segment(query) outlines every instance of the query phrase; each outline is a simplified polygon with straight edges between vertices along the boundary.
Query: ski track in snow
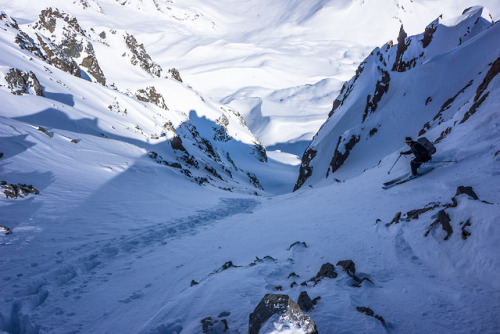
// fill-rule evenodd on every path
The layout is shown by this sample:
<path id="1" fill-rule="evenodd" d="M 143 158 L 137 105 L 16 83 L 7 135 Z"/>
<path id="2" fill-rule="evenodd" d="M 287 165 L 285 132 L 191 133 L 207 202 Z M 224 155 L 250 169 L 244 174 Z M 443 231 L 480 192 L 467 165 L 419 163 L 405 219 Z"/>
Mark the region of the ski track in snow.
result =
<path id="1" fill-rule="evenodd" d="M 126 266 L 124 270 L 131 269 L 134 261 L 142 259 L 142 255 L 157 250 L 159 246 L 165 245 L 172 240 L 195 234 L 202 228 L 215 224 L 219 221 L 240 214 L 251 214 L 260 203 L 256 199 L 248 198 L 222 198 L 216 207 L 200 210 L 196 214 L 173 221 L 168 221 L 145 228 L 130 229 L 129 233 L 109 239 L 85 244 L 58 252 L 53 256 L 57 259 L 41 265 L 35 264 L 31 266 L 39 273 L 23 274 L 30 278 L 25 286 L 13 285 L 14 289 L 13 297 L 6 300 L 12 303 L 8 328 L 11 332 L 18 332 L 26 323 L 26 307 L 32 311 L 41 306 L 48 300 L 51 292 L 64 291 L 64 297 L 72 296 L 76 300 L 81 299 L 83 294 L 91 290 L 86 287 L 94 281 L 107 282 L 111 273 L 107 272 L 107 268 L 114 262 L 125 259 Z M 128 303 L 143 296 L 140 290 L 119 301 L 123 303 Z M 63 315 L 64 310 L 57 308 L 52 311 L 57 315 Z M 31 328 L 38 328 L 36 324 L 30 323 Z M 6 283 L 11 277 L 4 277 Z"/>

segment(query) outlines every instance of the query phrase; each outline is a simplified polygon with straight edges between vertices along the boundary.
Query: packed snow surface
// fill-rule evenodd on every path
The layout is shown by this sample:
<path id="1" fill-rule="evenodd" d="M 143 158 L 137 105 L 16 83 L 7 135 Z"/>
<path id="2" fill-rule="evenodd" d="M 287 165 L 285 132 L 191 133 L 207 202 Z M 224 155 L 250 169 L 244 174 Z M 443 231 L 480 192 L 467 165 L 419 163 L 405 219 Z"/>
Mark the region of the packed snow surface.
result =
<path id="1" fill-rule="evenodd" d="M 0 194 L 0 333 L 203 333 L 203 319 L 219 324 L 204 332 L 223 332 L 222 319 L 230 328 L 225 333 L 247 333 L 249 316 L 266 293 L 288 294 L 295 302 L 302 291 L 319 300 L 308 313 L 322 333 L 500 333 L 500 213 L 499 76 L 493 77 L 488 87 L 489 96 L 463 126 L 456 126 L 440 144 L 437 158 L 459 162 L 434 164 L 435 169 L 421 177 L 387 190 L 380 188 L 384 181 L 408 173 L 410 162 L 402 157 L 389 176 L 388 172 L 402 148 L 393 132 L 380 130 L 378 142 L 388 144 L 380 150 L 371 150 L 367 140 L 347 162 L 353 166 L 325 179 L 325 174 L 293 193 L 301 153 L 327 118 L 341 87 L 373 49 L 396 37 L 402 21 L 409 36 L 419 34 L 441 13 L 451 31 L 474 14 L 497 22 L 500 8 L 495 0 L 479 1 L 489 10 L 474 8 L 470 14 L 460 15 L 471 1 L 259 1 L 198 1 L 123 0 L 37 1 L 1 1 L 0 66 L 0 181 L 14 185 L 32 185 L 39 193 L 21 193 L 16 199 Z M 77 17 L 93 47 L 107 80 L 106 86 L 63 72 L 15 43 L 14 18 L 22 31 L 34 37 L 39 12 L 50 6 Z M 450 50 L 426 60 L 429 67 L 446 62 L 445 71 L 457 74 L 476 45 L 490 41 L 488 65 L 463 72 L 474 73 L 474 92 L 498 55 L 499 27 L 497 23 L 464 43 L 464 48 Z M 132 33 L 162 69 L 179 68 L 183 84 L 166 75 L 155 76 L 130 62 L 122 37 Z M 45 97 L 36 95 L 32 86 L 22 95 L 13 95 L 6 78 L 13 67 L 37 75 Z M 411 72 L 420 104 L 424 103 L 434 78 L 429 72 Z M 454 114 L 426 135 L 434 138 L 457 118 L 471 91 L 466 91 L 451 104 Z M 167 105 L 139 100 L 136 92 L 153 85 Z M 261 333 L 301 333 L 292 325 L 269 321 Z M 339 277 L 311 282 L 325 262 L 334 264 Z M 328 142 L 320 133 L 315 141 L 328 164 L 336 139 Z M 335 115 L 323 128 L 341 129 L 344 136 L 358 135 L 362 130 L 335 122 Z M 437 101 L 455 95 L 464 85 L 453 81 L 433 98 Z M 440 210 L 445 210 L 454 233 L 449 236 L 440 224 L 430 229 Z M 361 284 L 335 264 L 344 260 L 354 261 Z M 385 127 L 394 128 L 399 124 L 389 109 L 379 108 Z M 456 205 L 450 205 L 459 186 L 472 186 L 479 199 L 462 194 L 455 197 Z M 403 123 L 399 137 L 416 131 L 422 126 Z M 189 154 L 173 148 L 173 138 L 180 138 Z M 384 321 L 358 311 L 357 307 L 368 307 Z M 408 211 L 432 207 L 411 220 Z M 266 163 L 263 158 L 260 142 L 268 148 Z M 418 123 L 429 115 L 413 115 Z M 396 89 L 392 102 L 403 98 Z M 477 67 L 485 60 L 476 53 Z M 366 103 L 366 96 L 360 93 L 360 104 Z M 96 37 L 104 30 L 106 41 Z"/>

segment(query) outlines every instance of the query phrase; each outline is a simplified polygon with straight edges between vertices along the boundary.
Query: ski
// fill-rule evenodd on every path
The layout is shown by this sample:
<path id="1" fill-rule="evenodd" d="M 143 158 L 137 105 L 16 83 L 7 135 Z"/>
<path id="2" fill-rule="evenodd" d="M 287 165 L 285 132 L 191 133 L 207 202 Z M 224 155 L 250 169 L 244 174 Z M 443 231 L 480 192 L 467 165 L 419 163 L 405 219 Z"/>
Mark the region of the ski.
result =
<path id="1" fill-rule="evenodd" d="M 390 181 L 385 183 L 384 184 L 382 187 L 384 189 L 388 189 L 394 187 L 394 186 L 402 184 L 420 177 L 432 171 L 435 168 L 432 168 L 425 170 L 420 173 L 415 177 L 414 178 L 408 177 L 398 180 L 394 182 Z M 388 183 L 390 183 L 389 184 L 385 184 Z M 393 182 L 391 183 L 388 182 Z"/>
<path id="2" fill-rule="evenodd" d="M 410 175 L 411 174 L 407 174 L 403 175 L 392 180 L 388 181 L 382 184 L 385 186 L 387 186 L 395 183 L 409 177 Z"/>

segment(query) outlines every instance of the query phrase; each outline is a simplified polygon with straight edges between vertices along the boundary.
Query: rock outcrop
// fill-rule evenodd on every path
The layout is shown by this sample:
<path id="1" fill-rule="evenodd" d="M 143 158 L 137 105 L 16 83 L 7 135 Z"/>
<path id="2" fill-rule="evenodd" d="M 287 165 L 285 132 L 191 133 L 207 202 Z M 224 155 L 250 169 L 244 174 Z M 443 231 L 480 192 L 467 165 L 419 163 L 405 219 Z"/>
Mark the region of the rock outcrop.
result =
<path id="1" fill-rule="evenodd" d="M 306 314 L 300 308 L 288 295 L 270 294 L 266 294 L 249 317 L 249 334 L 258 334 L 265 323 L 270 321 L 279 323 L 296 330 L 300 330 L 301 333 L 312 334 L 317 334 L 318 332 L 314 321 Z"/>
<path id="2" fill-rule="evenodd" d="M 30 94 L 34 94 L 38 96 L 44 97 L 43 89 L 38 79 L 34 73 L 30 71 L 28 72 L 24 72 L 16 68 L 12 68 L 5 77 L 5 79 L 12 94 L 17 95 Z"/>

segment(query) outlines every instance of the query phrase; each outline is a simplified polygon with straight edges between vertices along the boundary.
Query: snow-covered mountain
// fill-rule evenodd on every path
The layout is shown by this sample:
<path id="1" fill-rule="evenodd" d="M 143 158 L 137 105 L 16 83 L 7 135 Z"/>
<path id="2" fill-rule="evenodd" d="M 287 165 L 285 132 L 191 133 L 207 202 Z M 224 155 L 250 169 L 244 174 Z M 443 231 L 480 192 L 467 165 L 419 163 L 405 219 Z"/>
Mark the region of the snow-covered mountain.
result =
<path id="1" fill-rule="evenodd" d="M 466 0 L 328 1 L 72 0 L 0 1 L 0 258 L 0 332 L 5 333 L 331 333 L 499 333 L 500 213 L 499 79 L 498 8 L 496 0 L 482 0 L 483 9 Z M 389 171 L 404 147 L 403 138 L 420 134 L 436 142 L 437 151 L 432 162 L 421 167 L 426 175 L 389 189 L 381 189 L 382 182 L 409 173 L 409 161 L 403 158 Z M 295 155 L 309 144 L 299 171 Z"/>
<path id="2" fill-rule="evenodd" d="M 340 95 L 335 99 L 329 118 L 321 128 L 303 155 L 300 173 L 295 189 L 324 180 L 352 178 L 374 168 L 384 169 L 396 160 L 398 152 L 404 150 L 404 137 L 409 136 L 415 138 L 424 135 L 437 145 L 438 153 L 435 160 L 451 160 L 468 158 L 463 151 L 469 145 L 484 141 L 484 133 L 472 130 L 467 121 L 477 111 L 484 110 L 485 116 L 475 116 L 485 121 L 494 116 L 500 93 L 495 78 L 499 71 L 500 57 L 500 45 L 496 42 L 500 33 L 498 25 L 482 16 L 482 7 L 473 7 L 464 11 L 460 18 L 446 21 L 438 18 L 427 26 L 424 33 L 408 37 L 402 25 L 396 45 L 389 43 L 373 50 L 357 69 L 354 77 L 343 85 Z M 454 132 L 469 138 L 464 144 L 456 145 L 456 137 L 449 135 Z M 485 148 L 484 154 L 489 155 L 491 148 Z"/>
<path id="3" fill-rule="evenodd" d="M 36 138 L 68 158 L 86 146 L 87 139 L 101 141 L 104 151 L 113 152 L 116 143 L 127 142 L 133 155 L 142 154 L 147 162 L 161 164 L 178 176 L 188 178 L 199 184 L 207 183 L 231 191 L 235 188 L 252 188 L 251 192 L 263 189 L 256 175 L 242 166 L 241 158 L 256 166 L 267 163 L 266 150 L 249 130 L 240 114 L 232 109 L 210 101 L 183 83 L 179 73 L 176 69 L 165 70 L 153 61 L 142 44 L 132 35 L 125 31 L 109 30 L 97 31 L 92 27 L 85 29 L 80 26 L 77 18 L 53 8 L 42 10 L 37 22 L 21 25 L 5 13 L 1 14 L 3 62 L 1 72 L 3 132 L 4 136 L 14 136 L 20 131 L 32 132 L 43 127 L 51 136 Z M 87 156 L 76 154 L 82 170 L 97 162 Z M 128 169 L 126 160 L 110 168 Z M 18 170 L 20 166 L 11 165 L 10 170 Z M 67 146 L 68 139 L 77 145 Z M 55 165 L 66 162 L 54 160 Z M 10 154 L 7 147 L 5 154 Z"/>

